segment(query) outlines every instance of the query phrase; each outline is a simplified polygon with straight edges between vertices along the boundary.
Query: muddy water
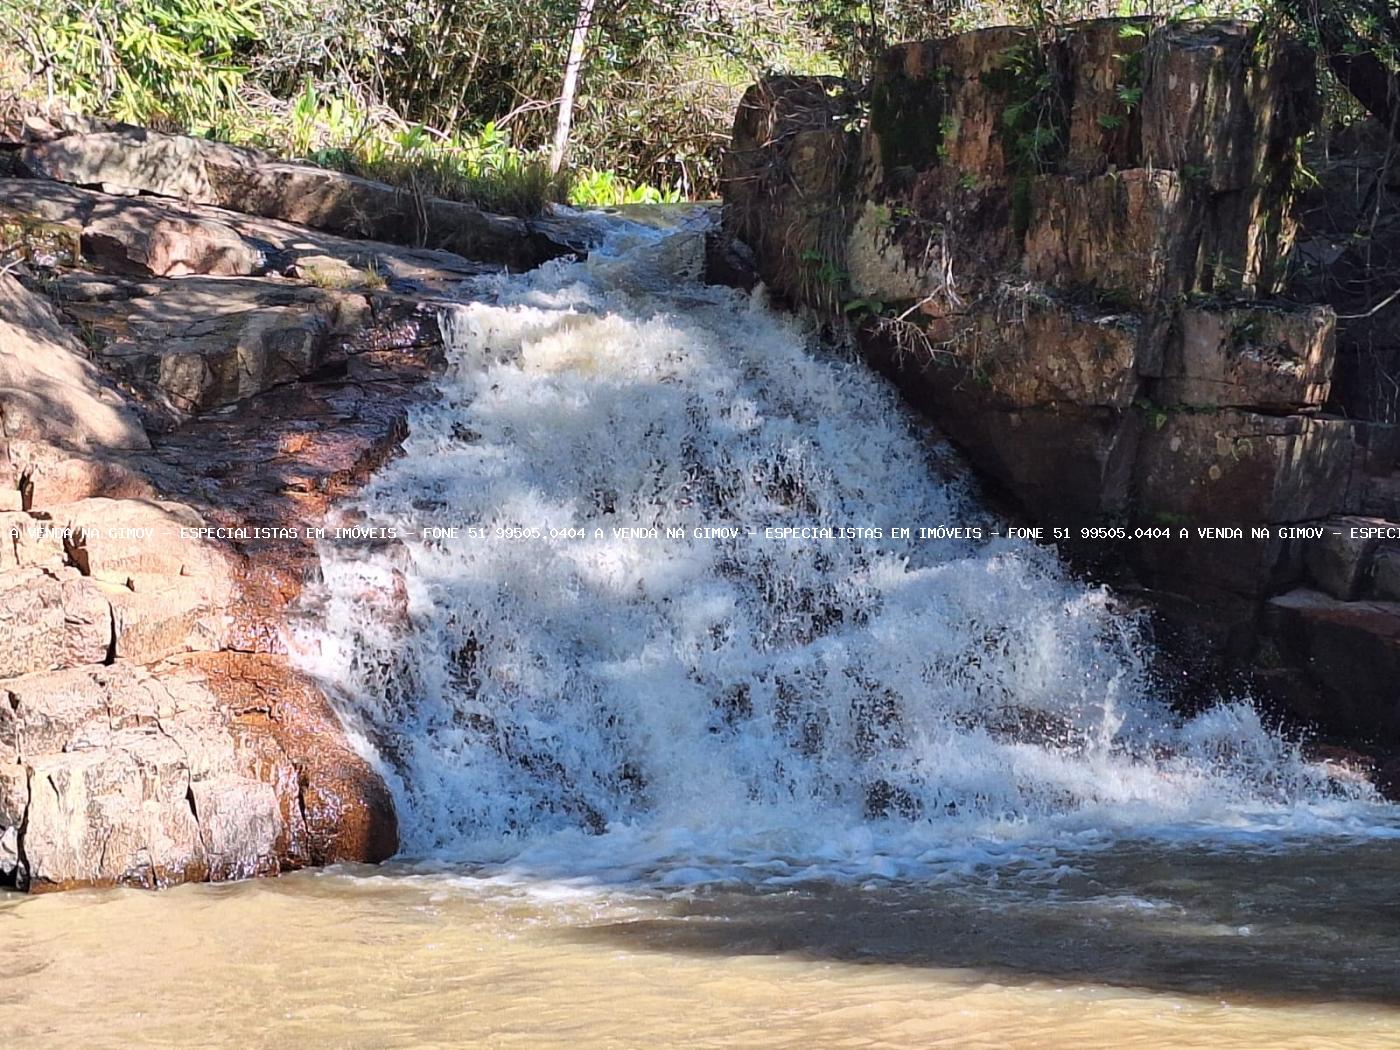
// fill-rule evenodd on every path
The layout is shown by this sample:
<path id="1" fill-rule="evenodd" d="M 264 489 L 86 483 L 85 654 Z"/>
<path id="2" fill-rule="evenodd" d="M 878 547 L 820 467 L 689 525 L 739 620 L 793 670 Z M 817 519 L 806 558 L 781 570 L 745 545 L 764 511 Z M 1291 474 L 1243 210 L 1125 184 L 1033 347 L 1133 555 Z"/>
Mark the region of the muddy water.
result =
<path id="1" fill-rule="evenodd" d="M 353 731 L 395 789 L 407 855 L 431 860 L 229 886 L 0 898 L 0 1031 L 9 1045 L 55 1047 L 1131 1047 L 1400 1047 L 1400 811 L 1267 728 L 1243 696 L 1186 720 L 1163 703 L 1138 626 L 1104 591 L 1075 582 L 1050 551 L 996 538 L 921 545 L 892 534 L 866 542 L 867 526 L 995 524 L 883 384 L 754 299 L 693 283 L 700 231 L 620 224 L 589 260 L 489 280 L 444 315 L 450 362 L 437 399 L 415 412 L 403 455 L 377 474 L 356 508 L 375 525 L 476 527 L 471 541 L 322 550 L 323 583 L 298 636 L 301 661 L 333 690 Z M 384 616 L 380 598 L 402 589 L 408 616 Z M 859 542 L 818 535 L 810 526 L 854 526 Z"/>
<path id="2" fill-rule="evenodd" d="M 1394 1047 L 1400 1039 L 1400 843 L 1353 843 L 1259 850 L 1132 844 L 977 866 L 921 884 L 698 886 L 676 893 L 536 876 L 517 868 L 430 872 L 410 867 L 313 873 L 233 886 L 188 886 L 157 895 L 134 891 L 85 892 L 38 898 L 0 898 L 0 953 L 7 974 L 0 1027 L 16 1046 L 658 1047 L 665 1046 L 824 1047 Z"/>

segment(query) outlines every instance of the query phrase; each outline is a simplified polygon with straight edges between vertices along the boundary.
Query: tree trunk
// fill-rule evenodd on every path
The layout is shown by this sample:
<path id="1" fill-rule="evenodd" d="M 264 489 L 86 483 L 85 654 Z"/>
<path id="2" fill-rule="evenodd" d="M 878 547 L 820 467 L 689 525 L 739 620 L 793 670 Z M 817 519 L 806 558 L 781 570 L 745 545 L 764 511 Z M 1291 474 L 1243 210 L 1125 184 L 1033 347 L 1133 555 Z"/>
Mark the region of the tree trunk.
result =
<path id="1" fill-rule="evenodd" d="M 578 78 L 584 55 L 595 0 L 579 0 L 576 18 L 565 68 L 559 103 L 557 120 L 550 160 L 550 171 L 557 174 L 562 167 L 567 151 L 572 122 Z"/>

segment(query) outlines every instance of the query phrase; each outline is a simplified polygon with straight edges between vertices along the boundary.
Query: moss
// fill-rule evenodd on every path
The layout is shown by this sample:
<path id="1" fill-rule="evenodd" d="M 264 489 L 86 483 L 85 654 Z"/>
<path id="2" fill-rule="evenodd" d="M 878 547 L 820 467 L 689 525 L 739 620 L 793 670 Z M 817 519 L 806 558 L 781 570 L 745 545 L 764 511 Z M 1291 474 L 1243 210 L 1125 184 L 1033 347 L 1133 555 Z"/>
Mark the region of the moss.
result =
<path id="1" fill-rule="evenodd" d="M 871 125 L 878 137 L 881 163 L 887 172 L 908 167 L 920 171 L 938 164 L 944 155 L 944 139 L 952 127 L 952 118 L 947 112 L 946 89 L 942 86 L 946 78 L 912 80 L 901 72 L 877 83 L 872 92 L 870 110 Z"/>
<path id="2" fill-rule="evenodd" d="M 1023 240 L 1029 229 L 1032 216 L 1032 181 L 1029 175 L 1017 175 L 1012 185 L 1011 198 L 1012 222 L 1013 234 L 1017 240 Z"/>
<path id="3" fill-rule="evenodd" d="M 0 266 L 18 259 L 43 267 L 57 266 L 68 267 L 76 265 L 80 259 L 80 233 L 72 226 L 44 221 L 27 214 L 0 207 Z"/>
<path id="4" fill-rule="evenodd" d="M 1019 175 L 1033 175 L 1049 171 L 1063 154 L 1068 141 L 1069 115 L 1065 88 L 1051 60 L 1051 51 L 1036 40 L 1028 40 L 1005 50 L 999 57 L 996 67 L 982 74 L 981 83 L 1004 99 L 1001 124 L 1003 147 L 1010 167 Z"/>

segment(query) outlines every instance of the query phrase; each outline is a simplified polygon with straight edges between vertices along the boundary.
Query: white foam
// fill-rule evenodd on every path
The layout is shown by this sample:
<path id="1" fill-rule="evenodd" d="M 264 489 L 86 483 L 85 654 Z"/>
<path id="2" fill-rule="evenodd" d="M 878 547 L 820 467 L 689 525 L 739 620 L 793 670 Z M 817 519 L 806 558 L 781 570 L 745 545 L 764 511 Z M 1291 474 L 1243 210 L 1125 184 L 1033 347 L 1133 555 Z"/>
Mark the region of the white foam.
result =
<path id="1" fill-rule="evenodd" d="M 1101 590 L 1070 581 L 1051 551 L 1020 542 L 681 540 L 613 538 L 616 527 L 969 525 L 986 517 L 949 470 L 949 453 L 925 440 L 885 383 L 858 365 L 813 348 L 810 332 L 754 297 L 693 284 L 700 237 L 613 222 L 609 244 L 585 264 L 554 263 L 525 276 L 487 278 L 443 318 L 451 349 L 439 400 L 414 412 L 403 456 L 380 470 L 357 503 L 371 523 L 409 528 L 436 523 L 588 529 L 584 540 L 408 542 L 367 552 L 326 544 L 318 619 L 300 631 L 301 660 L 336 689 L 344 715 L 397 790 L 406 854 L 478 861 L 588 878 L 668 882 L 915 877 L 950 865 L 991 863 L 1029 843 L 1150 832 L 1185 836 L 1359 833 L 1393 827 L 1393 813 L 1356 786 L 1337 785 L 1264 728 L 1246 703 L 1229 703 L 1181 725 L 1154 697 L 1138 625 Z M 395 589 L 407 595 L 408 622 L 392 614 Z"/>

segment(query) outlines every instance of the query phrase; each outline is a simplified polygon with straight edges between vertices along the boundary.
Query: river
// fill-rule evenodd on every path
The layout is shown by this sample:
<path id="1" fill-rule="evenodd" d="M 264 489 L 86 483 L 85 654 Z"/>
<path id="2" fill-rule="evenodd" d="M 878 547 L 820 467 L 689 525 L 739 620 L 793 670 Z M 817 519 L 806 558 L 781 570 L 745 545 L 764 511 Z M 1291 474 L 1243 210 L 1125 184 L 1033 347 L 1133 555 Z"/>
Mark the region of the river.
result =
<path id="1" fill-rule="evenodd" d="M 1309 760 L 1238 695 L 1187 719 L 1164 704 L 1143 623 L 1108 591 L 1072 578 L 1052 549 L 1005 537 L 955 457 L 875 375 L 757 297 L 697 284 L 704 217 L 688 213 L 672 224 L 597 218 L 601 246 L 588 261 L 475 280 L 442 316 L 450 347 L 437 396 L 414 411 L 404 448 L 334 520 L 400 539 L 327 544 L 292 640 L 300 664 L 327 684 L 360 748 L 394 788 L 404 836 L 401 858 L 382 869 L 303 873 L 264 883 L 0 900 L 8 998 L 0 1013 L 12 1039 L 60 1045 L 1051 1047 L 1386 1047 L 1400 1036 L 1400 814 L 1357 779 Z"/>
<path id="2" fill-rule="evenodd" d="M 7 981 L 0 1022 L 13 1045 L 120 1047 L 457 1047 L 1128 1048 L 1392 1048 L 1400 1028 L 1400 907 L 1395 880 L 1400 847 L 1390 844 L 1163 850 L 1154 845 L 1120 843 L 1080 854 L 1062 850 L 1051 873 L 997 866 L 921 884 L 696 887 L 666 892 L 565 878 L 539 879 L 521 871 L 427 873 L 408 866 L 312 873 L 243 884 L 185 886 L 160 894 L 126 890 L 0 899 L 0 933 Z"/>

